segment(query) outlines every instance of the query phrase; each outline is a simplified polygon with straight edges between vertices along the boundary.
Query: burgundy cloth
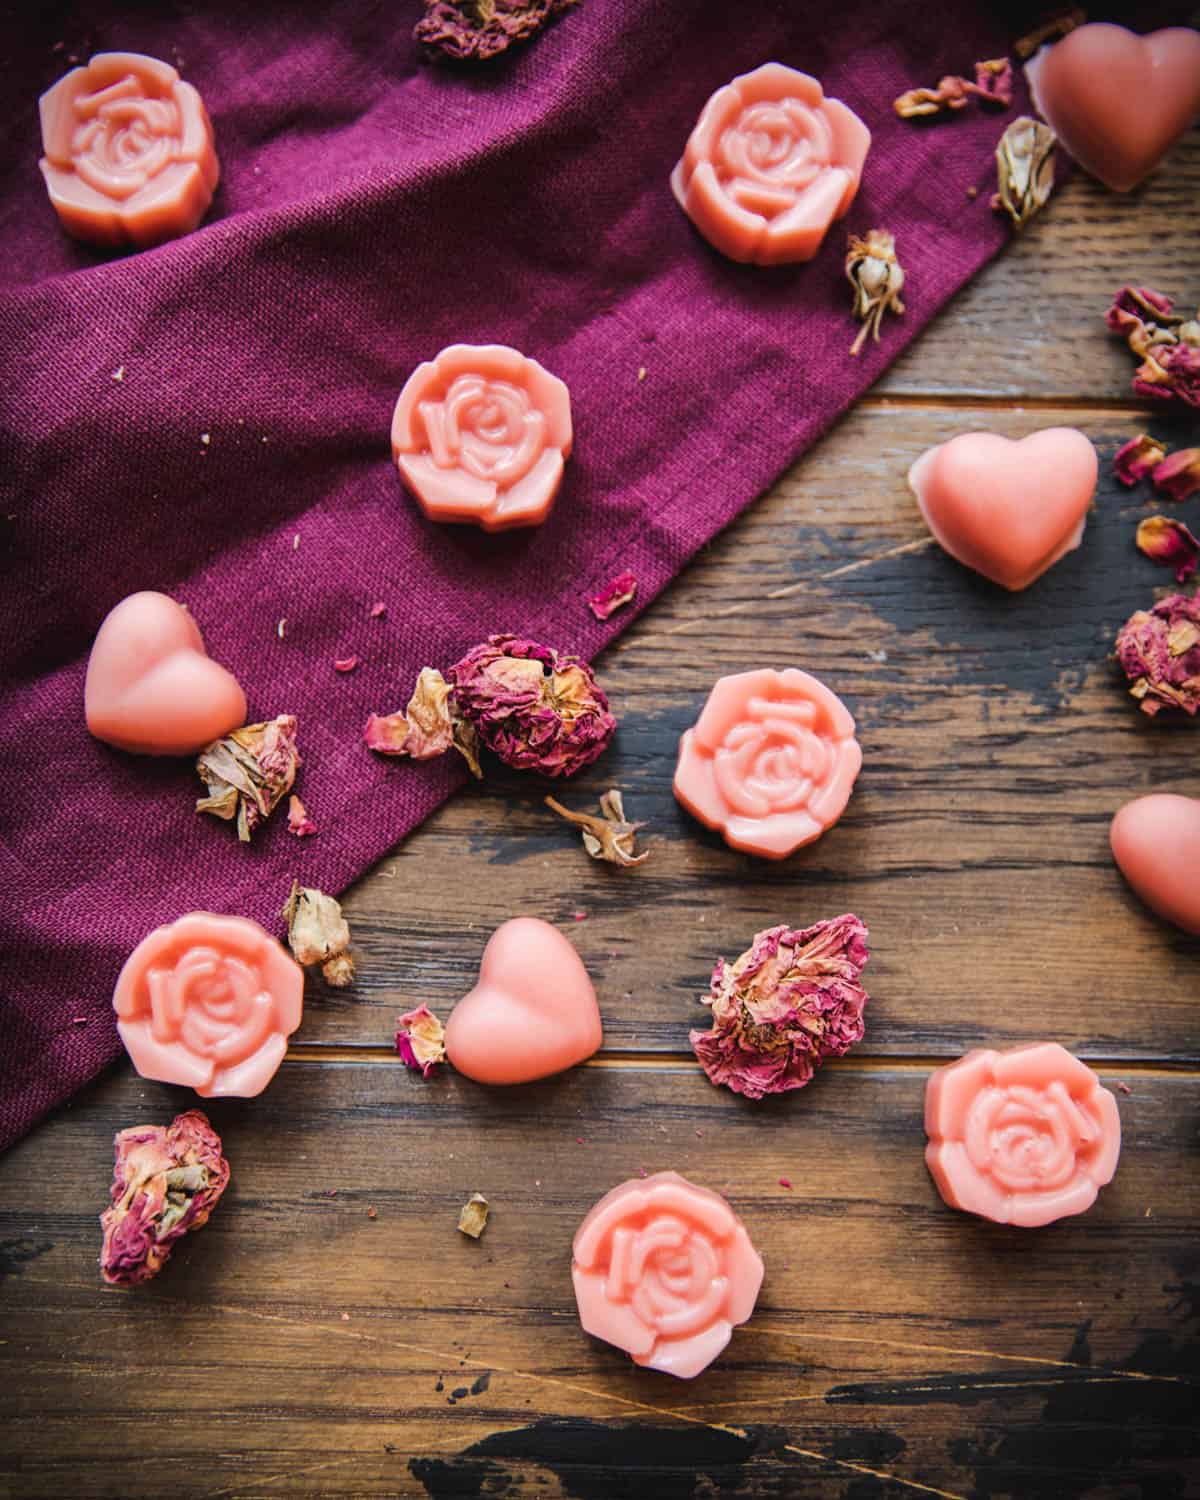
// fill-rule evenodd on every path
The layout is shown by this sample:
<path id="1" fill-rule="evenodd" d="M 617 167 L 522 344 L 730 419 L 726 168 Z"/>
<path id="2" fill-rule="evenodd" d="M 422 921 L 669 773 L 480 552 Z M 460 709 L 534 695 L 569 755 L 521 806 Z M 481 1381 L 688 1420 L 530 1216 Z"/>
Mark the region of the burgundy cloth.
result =
<path id="1" fill-rule="evenodd" d="M 190 10 L 98 2 L 77 19 L 26 20 L 4 63 L 0 228 L 7 278 L 0 300 L 0 525 L 3 529 L 0 869 L 0 1146 L 93 1075 L 119 1051 L 109 1001 L 120 963 L 147 931 L 195 907 L 248 915 L 275 929 L 291 878 L 339 892 L 433 810 L 461 777 L 452 761 L 417 766 L 374 758 L 361 742 L 367 713 L 400 709 L 422 664 L 446 665 L 488 632 L 503 627 L 591 656 L 636 616 L 633 609 L 597 624 L 582 598 L 631 568 L 642 610 L 702 544 L 740 512 L 854 401 L 1010 234 L 989 208 L 995 139 L 1014 116 L 973 107 L 932 128 L 899 121 L 894 96 L 1007 50 L 1002 24 L 968 0 L 847 0 L 834 11 L 814 1 L 587 0 L 520 53 L 478 72 L 428 67 L 410 38 L 416 6 L 345 1 L 283 12 L 234 0 Z M 148 760 L 113 751 L 86 735 L 81 698 L 89 643 L 107 610 L 143 587 L 168 591 L 191 608 L 213 656 L 240 676 L 253 720 L 295 712 L 305 764 L 297 787 L 321 832 L 303 843 L 288 833 L 283 809 L 247 848 L 228 825 L 192 812 L 200 788 L 191 760 Z M 61 233 L 39 177 L 36 97 L 77 58 L 119 48 L 170 59 L 200 89 L 214 121 L 223 182 L 200 231 L 152 251 L 116 257 L 73 244 Z M 813 264 L 768 270 L 735 265 L 710 249 L 675 205 L 667 179 L 705 99 L 730 77 L 773 57 L 816 74 L 875 134 L 859 197 Z M 512 343 L 569 383 L 577 438 L 555 512 L 540 529 L 496 537 L 424 521 L 389 463 L 390 408 L 412 367 L 453 341 Z M 853 360 L 845 233 L 891 228 L 907 273 L 907 312 Z M 363 665 L 344 677 L 331 664 L 354 653 Z"/>

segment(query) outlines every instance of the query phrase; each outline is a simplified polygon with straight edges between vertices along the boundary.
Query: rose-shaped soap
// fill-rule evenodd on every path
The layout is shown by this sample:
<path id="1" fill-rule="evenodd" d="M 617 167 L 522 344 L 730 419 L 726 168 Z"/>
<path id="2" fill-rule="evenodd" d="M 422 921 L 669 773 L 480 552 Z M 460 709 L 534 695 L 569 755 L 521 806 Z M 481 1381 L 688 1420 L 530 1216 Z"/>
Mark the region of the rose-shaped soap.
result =
<path id="1" fill-rule="evenodd" d="M 724 677 L 716 683 L 695 726 L 683 734 L 674 781 L 675 797 L 703 824 L 720 832 L 731 848 L 769 858 L 782 859 L 815 839 L 839 820 L 863 762 L 853 719 L 841 700 L 817 679 L 795 668 L 783 670 L 764 669 Z"/>
<path id="2" fill-rule="evenodd" d="M 670 180 L 676 198 L 697 228 L 714 247 L 733 260 L 765 265 L 812 260 L 832 222 L 846 214 L 857 192 L 871 137 L 865 124 L 841 101 L 825 97 L 819 80 L 777 62 L 768 62 L 717 90 L 707 102 Z"/>
<path id="3" fill-rule="evenodd" d="M 274 1076 L 287 1050 L 287 1038 L 301 1024 L 304 972 L 284 951 L 280 944 L 252 920 L 196 911 L 150 933 L 129 956 L 117 980 L 113 1001 L 121 1038 L 138 1072 L 144 1077 L 192 1087 L 203 1097 L 258 1095 Z"/>
<path id="4" fill-rule="evenodd" d="M 1096 1074 L 1057 1043 L 1043 1043 L 1004 1050 L 977 1049 L 930 1075 L 925 1095 L 926 1162 L 942 1197 L 951 1206 L 1003 1223 L 1032 1228 L 1087 1210 L 1114 1174 L 1120 1150 L 1120 1122 L 1115 1096 L 1101 1085 Z"/>
<path id="5" fill-rule="evenodd" d="M 394 409 L 391 436 L 395 464 L 428 518 L 439 521 L 472 522 L 491 532 L 536 525 L 548 517 L 572 446 L 572 423 L 568 388 L 535 361 L 506 346 L 453 345 L 416 369 L 405 384 Z"/>
<path id="6" fill-rule="evenodd" d="M 63 77 L 40 97 L 40 109 L 44 156 L 40 162 L 49 195 L 65 230 L 75 237 L 102 245 L 148 247 L 192 231 L 208 210 L 220 175 L 212 129 L 199 93 L 167 63 L 136 53 L 101 53 Z"/>
<path id="7" fill-rule="evenodd" d="M 745 1322 L 753 1312 L 763 1277 L 763 1263 L 740 1222 L 722 1197 L 669 1171 L 622 1183 L 599 1200 L 584 1219 L 574 1238 L 572 1277 L 583 1330 L 628 1352 L 637 1364 L 685 1378 L 699 1375 L 727 1346 L 734 1325 Z"/>

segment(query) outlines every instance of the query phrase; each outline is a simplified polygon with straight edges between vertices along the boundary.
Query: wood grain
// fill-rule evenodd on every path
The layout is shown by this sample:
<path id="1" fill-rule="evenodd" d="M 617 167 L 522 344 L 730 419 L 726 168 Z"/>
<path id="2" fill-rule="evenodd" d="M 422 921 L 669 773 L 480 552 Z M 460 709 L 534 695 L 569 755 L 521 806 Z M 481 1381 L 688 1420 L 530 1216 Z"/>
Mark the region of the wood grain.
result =
<path id="1" fill-rule="evenodd" d="M 1126 1137 L 1120 1172 L 1087 1216 L 1035 1233 L 1001 1229 L 944 1208 L 923 1166 L 922 1070 L 830 1068 L 807 1092 L 755 1107 L 731 1098 L 688 1069 L 584 1069 L 534 1087 L 490 1092 L 448 1074 L 424 1083 L 394 1064 L 288 1065 L 260 1100 L 214 1102 L 211 1112 L 234 1168 L 231 1188 L 208 1226 L 184 1242 L 158 1280 L 135 1293 L 104 1288 L 96 1276 L 98 1198 L 115 1129 L 177 1109 L 180 1093 L 116 1070 L 8 1155 L 0 1204 L 3 1454 L 0 1481 L 26 1497 L 284 1494 L 693 1495 L 697 1472 L 720 1453 L 723 1493 L 757 1496 L 948 1493 L 1106 1495 L 1105 1474 L 1148 1487 L 1196 1452 L 1195 1407 L 1197 1258 L 1190 1240 L 1200 1189 L 1188 1158 L 1200 1111 L 1196 1079 L 1136 1076 L 1120 1103 Z M 712 1371 L 692 1384 L 647 1374 L 578 1329 L 569 1278 L 570 1238 L 590 1203 L 618 1180 L 669 1165 L 729 1195 L 769 1269 L 758 1312 Z M 478 1243 L 455 1230 L 458 1206 L 475 1189 L 490 1196 L 493 1217 Z M 602 1488 L 620 1451 L 647 1455 L 650 1473 L 629 1472 L 621 1490 Z M 894 1486 L 853 1491 L 858 1465 L 897 1477 Z M 495 1481 L 492 1489 L 462 1488 L 473 1473 Z"/>

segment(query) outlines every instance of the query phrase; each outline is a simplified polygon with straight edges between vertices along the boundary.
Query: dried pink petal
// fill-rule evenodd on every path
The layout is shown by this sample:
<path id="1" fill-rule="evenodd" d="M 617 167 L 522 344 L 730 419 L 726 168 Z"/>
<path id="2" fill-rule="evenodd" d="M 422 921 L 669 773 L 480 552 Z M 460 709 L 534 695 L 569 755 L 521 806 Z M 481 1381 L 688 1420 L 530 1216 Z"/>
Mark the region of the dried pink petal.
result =
<path id="1" fill-rule="evenodd" d="M 636 577 L 632 572 L 626 571 L 619 574 L 603 589 L 586 600 L 589 608 L 597 620 L 606 620 L 623 607 L 632 602 L 636 595 L 638 584 Z"/>
<path id="2" fill-rule="evenodd" d="M 369 617 L 375 619 L 384 617 L 387 612 L 387 605 L 380 601 L 373 604 L 369 612 Z"/>
<path id="3" fill-rule="evenodd" d="M 424 0 L 425 14 L 414 29 L 414 37 L 434 60 L 485 61 L 499 55 L 515 44 L 529 39 L 551 20 L 571 7 L 577 0 Z"/>
<path id="4" fill-rule="evenodd" d="M 1154 486 L 1175 501 L 1182 501 L 1200 490 L 1200 448 L 1190 448 L 1176 451 L 1165 458 L 1155 468 L 1152 476 Z"/>
<path id="5" fill-rule="evenodd" d="M 976 62 L 974 66 L 975 76 L 975 91 L 983 103 L 996 105 L 1003 108 L 1011 107 L 1013 99 L 1013 70 L 1010 60 L 1006 57 Z"/>
<path id="6" fill-rule="evenodd" d="M 448 670 L 456 711 L 477 730 L 480 740 L 509 766 L 553 777 L 570 776 L 591 763 L 606 749 L 618 725 L 588 663 L 528 640 L 501 634 L 475 648 Z"/>
<path id="7" fill-rule="evenodd" d="M 1134 393 L 1151 399 L 1167 401 L 1177 399 L 1190 406 L 1200 408 L 1200 348 L 1182 342 L 1172 346 L 1154 346 L 1133 375 Z"/>
<path id="8" fill-rule="evenodd" d="M 434 1067 L 446 1060 L 443 1026 L 425 1004 L 398 1017 L 395 1039 L 396 1050 L 408 1068 L 422 1072 L 423 1077 L 427 1077 Z"/>
<path id="9" fill-rule="evenodd" d="M 208 812 L 224 820 L 236 819 L 239 840 L 247 841 L 292 787 L 301 758 L 296 745 L 297 719 L 291 715 L 282 715 L 273 720 L 244 727 L 206 747 L 197 760 L 197 771 L 209 789 L 209 795 L 196 801 L 196 812 Z"/>
<path id="10" fill-rule="evenodd" d="M 356 654 L 347 658 L 337 659 L 333 662 L 334 670 L 339 673 L 346 674 L 353 672 L 359 664 L 359 658 Z"/>
<path id="11" fill-rule="evenodd" d="M 293 793 L 289 800 L 288 827 L 289 832 L 299 837 L 311 836 L 318 832 L 316 826 L 309 817 L 302 800 Z"/>
<path id="12" fill-rule="evenodd" d="M 103 1279 L 113 1285 L 135 1285 L 151 1279 L 168 1259 L 175 1241 L 206 1222 L 229 1181 L 229 1165 L 222 1154 L 220 1140 L 204 1113 L 194 1110 L 178 1115 L 169 1127 L 146 1125 L 124 1129 L 114 1137 L 114 1171 L 110 1206 L 100 1215 L 103 1237 L 100 1266 Z"/>
<path id="13" fill-rule="evenodd" d="M 869 957 L 866 925 L 850 913 L 797 931 L 782 925 L 757 933 L 749 949 L 732 964 L 717 960 L 707 1003 L 713 1011 L 710 1031 L 692 1030 L 690 1042 L 710 1081 L 752 1098 L 805 1086 L 825 1057 L 842 1055 L 861 1039 L 864 1029 L 863 1011 L 868 997 L 858 978 Z"/>
<path id="14" fill-rule="evenodd" d="M 1106 315 L 1106 324 L 1110 330 L 1127 338 L 1136 353 L 1142 354 L 1146 345 L 1160 336 L 1174 342 L 1168 325 L 1182 321 L 1173 315 L 1173 301 L 1151 288 L 1125 285 L 1118 292 Z"/>
<path id="15" fill-rule="evenodd" d="M 1130 694 L 1139 701 L 1143 712 L 1151 716 L 1166 708 L 1178 708 L 1194 717 L 1200 709 L 1200 597 L 1175 594 L 1159 602 L 1149 611 L 1137 611 L 1122 627 L 1115 641 L 1119 663 L 1131 683 Z"/>
<path id="16" fill-rule="evenodd" d="M 1142 520 L 1137 528 L 1136 545 L 1142 553 L 1156 563 L 1174 568 L 1176 581 L 1182 583 L 1196 570 L 1200 552 L 1200 542 L 1182 522 L 1159 514 Z"/>
<path id="17" fill-rule="evenodd" d="M 473 726 L 462 718 L 449 685 L 436 669 L 427 667 L 422 669 L 404 714 L 370 715 L 365 730 L 367 747 L 380 753 L 422 760 L 436 758 L 452 748 L 458 750 L 477 779 L 482 777 L 478 756 L 478 736 Z"/>
<path id="18" fill-rule="evenodd" d="M 1113 469 L 1119 481 L 1130 487 L 1151 474 L 1166 456 L 1166 448 L 1162 443 L 1145 433 L 1141 433 L 1121 446 L 1113 456 Z"/>
<path id="19" fill-rule="evenodd" d="M 940 79 L 936 88 L 918 88 L 905 92 L 894 101 L 895 112 L 902 118 L 915 118 L 965 108 L 973 95 L 979 97 L 982 102 L 1008 107 L 1012 102 L 1013 77 L 1011 64 L 1007 58 L 999 58 L 974 63 L 975 82 L 956 75 L 947 75 Z"/>

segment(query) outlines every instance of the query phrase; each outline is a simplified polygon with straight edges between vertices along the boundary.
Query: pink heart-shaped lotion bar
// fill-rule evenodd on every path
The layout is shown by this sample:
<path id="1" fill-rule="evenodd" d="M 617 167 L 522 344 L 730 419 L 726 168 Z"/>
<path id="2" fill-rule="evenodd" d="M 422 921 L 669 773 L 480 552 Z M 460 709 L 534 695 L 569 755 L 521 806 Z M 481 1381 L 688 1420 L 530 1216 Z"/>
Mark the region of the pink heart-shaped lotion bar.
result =
<path id="1" fill-rule="evenodd" d="M 1200 111 L 1200 33 L 1179 26 L 1140 36 L 1112 23 L 1084 24 L 1050 47 L 1042 49 L 1025 67 L 1035 105 L 1069 152 L 1087 172 L 1116 191 L 1128 191 L 1137 185 L 1157 164 Z"/>
<path id="2" fill-rule="evenodd" d="M 246 722 L 246 701 L 242 689 L 231 673 L 208 657 L 198 626 L 182 605 L 162 594 L 146 590 L 125 598 L 104 619 L 93 646 L 86 674 L 85 707 L 88 730 L 97 738 L 122 750 L 151 755 L 182 755 L 195 753 Z"/>
<path id="3" fill-rule="evenodd" d="M 1110 833 L 1111 851 L 1122 874 L 1142 901 L 1160 916 L 1193 935 L 1200 935 L 1200 799 L 1176 794 L 1158 793 L 1138 798 L 1124 805 L 1113 818 Z"/>
<path id="4" fill-rule="evenodd" d="M 923 454 L 913 465 L 907 477 L 931 532 L 940 545 L 960 562 L 1010 590 L 1024 589 L 1081 540 L 1087 511 L 1097 486 L 1098 462 L 1095 449 L 1084 435 L 1071 428 L 1048 428 L 1017 441 L 989 433 L 963 434 Z"/>
<path id="5" fill-rule="evenodd" d="M 456 1069 L 479 1083 L 506 1085 L 528 1082 L 565 1070 L 595 1053 L 602 1043 L 602 1026 L 594 987 L 574 947 L 557 929 L 535 918 L 517 918 L 504 923 L 489 939 L 482 958 L 478 983 L 455 1007 L 446 1026 L 445 1043 L 448 1058 Z"/>

